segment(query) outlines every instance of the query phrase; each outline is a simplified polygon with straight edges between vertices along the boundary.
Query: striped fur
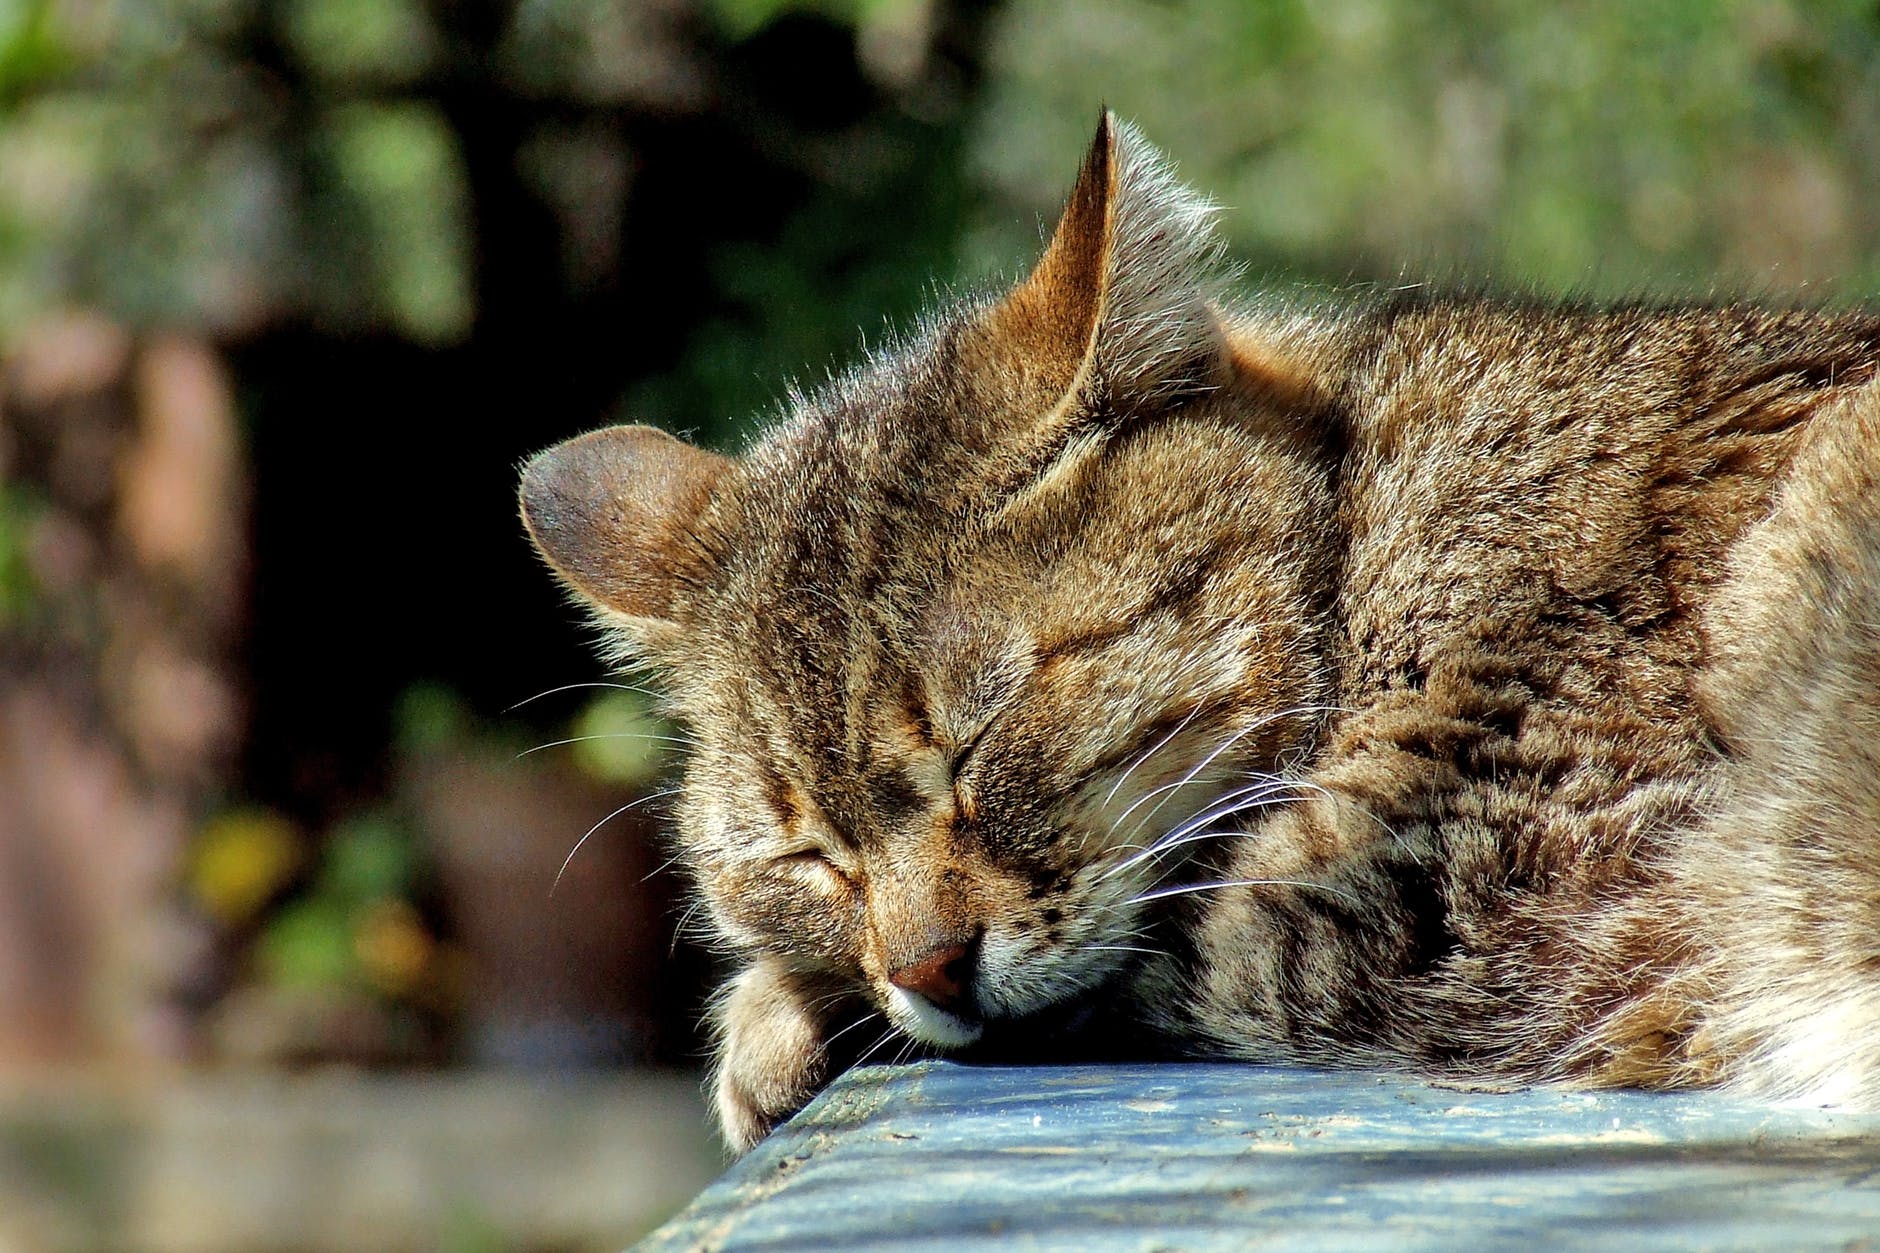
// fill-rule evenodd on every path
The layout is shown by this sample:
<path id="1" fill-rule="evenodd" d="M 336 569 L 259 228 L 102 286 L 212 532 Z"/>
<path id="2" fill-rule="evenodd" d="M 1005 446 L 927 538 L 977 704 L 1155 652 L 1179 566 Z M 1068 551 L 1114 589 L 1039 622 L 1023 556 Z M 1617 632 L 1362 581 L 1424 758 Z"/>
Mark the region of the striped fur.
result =
<path id="1" fill-rule="evenodd" d="M 1737 306 L 1585 308 L 1418 294 L 1285 309 L 1228 302 L 1210 214 L 1130 128 L 1106 118 L 1043 260 L 1012 293 L 954 306 L 814 395 L 734 460 L 637 428 L 600 432 L 542 455 L 524 473 L 523 514 L 544 555 L 635 661 L 656 667 L 695 738 L 677 836 L 716 937 L 743 967 L 718 1003 L 717 1101 L 729 1140 L 744 1148 L 849 1060 L 904 1046 L 1032 1056 L 1212 1056 L 1403 1068 L 1465 1080 L 1668 1086 L 1717 1083 L 1776 1098 L 1880 1104 L 1880 317 Z"/>

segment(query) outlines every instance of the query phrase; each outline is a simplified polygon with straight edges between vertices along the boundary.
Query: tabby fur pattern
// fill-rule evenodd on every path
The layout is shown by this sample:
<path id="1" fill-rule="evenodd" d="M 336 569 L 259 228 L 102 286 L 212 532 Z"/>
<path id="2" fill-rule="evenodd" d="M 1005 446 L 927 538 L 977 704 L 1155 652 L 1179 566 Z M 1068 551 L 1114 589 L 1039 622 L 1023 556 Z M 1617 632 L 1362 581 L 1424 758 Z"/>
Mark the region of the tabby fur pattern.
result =
<path id="1" fill-rule="evenodd" d="M 716 1103 L 728 1140 L 745 1149 L 856 1057 L 885 1046 L 1000 1056 L 1220 1058 L 1398 1069 L 1465 1082 L 1725 1087 L 1767 1098 L 1880 1107 L 1880 315 L 1726 305 L 1583 307 L 1404 291 L 1325 304 L 1234 299 L 1205 203 L 1130 128 L 1106 115 L 1042 261 L 1008 294 L 957 303 L 813 395 L 734 459 L 640 426 L 596 431 L 541 454 L 523 472 L 523 516 L 541 554 L 606 628 L 619 661 L 654 668 L 693 739 L 676 835 L 715 936 L 741 966 L 717 1001 Z"/>

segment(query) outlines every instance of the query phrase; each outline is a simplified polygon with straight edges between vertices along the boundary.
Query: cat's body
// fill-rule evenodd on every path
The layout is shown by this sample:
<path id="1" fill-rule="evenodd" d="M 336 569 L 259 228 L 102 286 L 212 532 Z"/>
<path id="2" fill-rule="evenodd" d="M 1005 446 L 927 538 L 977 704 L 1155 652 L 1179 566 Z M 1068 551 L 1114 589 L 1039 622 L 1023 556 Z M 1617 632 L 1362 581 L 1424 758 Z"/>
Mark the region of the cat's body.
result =
<path id="1" fill-rule="evenodd" d="M 1880 316 L 1717 308 L 1579 310 L 1411 295 L 1335 309 L 1230 311 L 1217 290 L 1207 216 L 1129 130 L 1107 120 L 1043 262 L 1003 300 L 962 305 L 817 397 L 734 462 L 635 427 L 595 433 L 543 455 L 524 476 L 524 515 L 550 563 L 614 626 L 626 654 L 666 669 L 675 710 L 695 731 L 679 836 L 720 938 L 748 962 L 720 1003 L 719 1109 L 732 1142 L 746 1145 L 823 1083 L 842 1047 L 875 1039 L 868 1011 L 932 1048 L 1067 1049 L 1389 1066 L 1468 1079 L 1652 1085 L 1722 1083 L 1768 1096 L 1880 1104 L 1880 389 Z"/>

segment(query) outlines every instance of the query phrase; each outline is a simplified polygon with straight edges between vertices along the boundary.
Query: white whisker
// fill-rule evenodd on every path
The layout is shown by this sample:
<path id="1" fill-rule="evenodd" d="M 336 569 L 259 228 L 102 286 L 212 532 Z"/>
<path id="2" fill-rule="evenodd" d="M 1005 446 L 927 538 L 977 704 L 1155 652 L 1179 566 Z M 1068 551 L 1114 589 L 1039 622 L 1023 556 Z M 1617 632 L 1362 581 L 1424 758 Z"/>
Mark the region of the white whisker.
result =
<path id="1" fill-rule="evenodd" d="M 1107 806 L 1134 771 L 1177 737 L 1201 712 L 1202 706 L 1198 705 L 1190 713 L 1181 719 L 1177 725 L 1148 750 L 1136 757 L 1113 784 L 1104 797 L 1103 804 Z"/>
<path id="2" fill-rule="evenodd" d="M 1178 781 L 1152 790 L 1141 797 L 1110 824 L 1112 833 L 1140 806 L 1157 795 L 1172 794 L 1191 783 L 1210 765 L 1235 744 L 1246 736 L 1284 718 L 1324 712 L 1340 712 L 1342 707 L 1307 705 L 1286 708 L 1263 715 L 1232 735 Z M 1167 795 L 1132 829 L 1131 835 L 1148 822 L 1167 803 Z"/>
<path id="3" fill-rule="evenodd" d="M 892 1022 L 878 1039 L 859 1057 L 845 1069 L 844 1073 L 860 1067 L 884 1045 L 894 1038 L 900 1031 Z"/>
<path id="4" fill-rule="evenodd" d="M 1122 904 L 1135 905 L 1187 894 L 1235 887 L 1282 886 L 1324 891 L 1344 898 L 1356 907 L 1362 904 L 1352 893 L 1330 885 L 1308 881 L 1277 879 L 1237 879 L 1184 885 L 1152 891 L 1132 898 Z"/>
<path id="5" fill-rule="evenodd" d="M 1155 797 L 1174 792 L 1188 785 L 1223 753 L 1260 725 L 1256 724 L 1231 735 L 1225 742 L 1210 753 L 1198 764 L 1177 781 L 1152 789 L 1140 797 L 1110 824 L 1112 834 L 1137 809 Z M 1143 818 L 1132 831 L 1139 829 L 1166 803 L 1166 798 Z"/>
<path id="6" fill-rule="evenodd" d="M 636 738 L 692 747 L 696 742 L 689 738 L 652 733 L 632 732 L 611 732 L 570 737 L 535 746 L 517 754 L 515 760 L 552 748 L 588 741 L 621 738 Z"/>
<path id="7" fill-rule="evenodd" d="M 849 1032 L 867 1023 L 871 1020 L 882 1016 L 879 1010 L 871 1010 L 854 1021 L 830 1035 L 823 1041 L 821 1046 L 825 1052 L 837 1040 Z M 837 994 L 838 997 L 847 994 Z"/>
<path id="8" fill-rule="evenodd" d="M 668 953 L 669 960 L 674 959 L 679 941 L 686 936 L 693 919 L 703 907 L 703 898 L 696 898 L 684 910 L 675 925 Z M 709 941 L 708 936 L 701 934 L 698 938 Z"/>
<path id="9" fill-rule="evenodd" d="M 507 714 L 543 698 L 571 690 L 601 688 L 625 691 L 656 698 L 657 694 L 648 689 L 628 684 L 593 681 L 566 684 L 543 691 L 508 706 L 502 712 Z"/>
<path id="10" fill-rule="evenodd" d="M 557 873 L 551 886 L 550 895 L 552 897 L 573 858 L 590 837 L 609 821 L 643 804 L 678 793 L 679 789 L 675 788 L 652 793 L 638 798 L 618 808 L 604 817 L 587 831 L 576 843 L 566 856 Z"/>
<path id="11" fill-rule="evenodd" d="M 1272 798 L 1294 786 L 1289 780 L 1265 780 L 1219 796 L 1209 807 L 1179 824 L 1148 846 L 1126 845 L 1116 847 L 1135 849 L 1132 855 L 1103 872 L 1095 881 L 1099 883 L 1144 861 L 1158 857 L 1169 849 L 1204 838 L 1211 838 L 1222 833 L 1199 830 L 1209 824 L 1242 811 L 1280 803 Z"/>
<path id="12" fill-rule="evenodd" d="M 1131 860 L 1132 864 L 1145 860 L 1157 860 L 1173 849 L 1204 840 L 1232 836 L 1248 836 L 1249 831 L 1206 829 L 1221 820 L 1257 810 L 1291 804 L 1297 797 L 1284 795 L 1285 788 L 1275 787 L 1256 796 L 1245 797 L 1232 804 L 1207 812 L 1203 820 L 1187 826 L 1178 833 L 1165 837 Z"/>
<path id="13" fill-rule="evenodd" d="M 641 878 L 640 882 L 645 883 L 676 865 L 681 861 L 684 855 L 682 851 L 667 858 L 656 866 Z"/>

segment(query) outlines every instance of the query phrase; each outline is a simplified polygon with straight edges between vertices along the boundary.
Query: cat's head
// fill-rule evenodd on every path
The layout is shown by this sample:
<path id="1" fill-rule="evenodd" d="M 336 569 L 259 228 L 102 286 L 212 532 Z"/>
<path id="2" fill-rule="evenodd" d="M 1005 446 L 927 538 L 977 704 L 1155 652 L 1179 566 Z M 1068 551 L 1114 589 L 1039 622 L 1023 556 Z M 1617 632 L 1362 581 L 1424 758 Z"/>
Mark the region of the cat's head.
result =
<path id="1" fill-rule="evenodd" d="M 1316 588 L 1325 478 L 1317 447 L 1228 330 L 1213 295 L 1217 254 L 1206 203 L 1182 189 L 1134 131 L 1106 115 L 1060 223 L 1034 272 L 1004 297 L 960 304 L 816 394 L 739 458 L 720 457 L 643 426 L 598 431 L 545 452 L 525 469 L 522 511 L 541 553 L 617 639 L 623 657 L 657 666 L 695 740 L 679 812 L 681 847 L 721 938 L 863 987 L 901 1029 L 941 1047 L 971 1042 L 988 1020 L 1021 1016 L 1093 989 L 1129 957 L 1154 895 L 1236 806 L 1263 800 L 1259 777 L 1299 745 L 1319 693 Z"/>

